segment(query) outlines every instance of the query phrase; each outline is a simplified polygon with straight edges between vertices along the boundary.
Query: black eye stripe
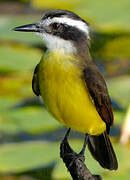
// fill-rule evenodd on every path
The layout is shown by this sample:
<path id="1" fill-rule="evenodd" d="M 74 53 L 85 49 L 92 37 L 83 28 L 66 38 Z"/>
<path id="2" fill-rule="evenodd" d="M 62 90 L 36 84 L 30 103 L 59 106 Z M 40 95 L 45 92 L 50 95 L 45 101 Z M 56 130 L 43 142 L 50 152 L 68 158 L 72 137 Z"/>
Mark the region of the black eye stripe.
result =
<path id="1" fill-rule="evenodd" d="M 57 30 L 61 28 L 63 28 L 67 30 L 70 30 L 68 29 L 72 27 L 71 26 L 67 24 L 66 24 L 55 22 L 51 23 L 50 26 L 52 26 L 53 30 Z"/>
<path id="2" fill-rule="evenodd" d="M 53 35 L 61 38 L 65 40 L 79 41 L 77 40 L 81 39 L 79 40 L 84 39 L 86 38 L 86 36 L 85 32 L 84 32 L 76 27 L 75 26 L 71 26 L 66 24 L 59 23 L 54 25 L 54 24 L 53 22 L 53 26 L 57 26 L 58 24 L 59 28 L 58 29 L 54 29 L 53 27 L 52 33 Z"/>
<path id="3" fill-rule="evenodd" d="M 62 24 L 58 23 L 55 22 L 53 23 L 52 24 L 53 29 L 58 30 L 61 25 Z"/>

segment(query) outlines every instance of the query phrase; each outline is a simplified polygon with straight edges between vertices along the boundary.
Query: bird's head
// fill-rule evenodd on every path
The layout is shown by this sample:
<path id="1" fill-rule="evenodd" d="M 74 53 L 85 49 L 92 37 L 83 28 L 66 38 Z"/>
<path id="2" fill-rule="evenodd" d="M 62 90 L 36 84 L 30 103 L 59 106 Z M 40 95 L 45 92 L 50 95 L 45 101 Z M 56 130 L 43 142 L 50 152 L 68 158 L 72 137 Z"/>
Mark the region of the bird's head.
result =
<path id="1" fill-rule="evenodd" d="M 40 21 L 35 23 L 17 27 L 12 30 L 18 31 L 31 32 L 36 32 L 36 34 L 40 35 L 42 38 L 47 48 L 51 51 L 59 49 L 61 49 L 66 52 L 69 53 L 76 52 L 77 47 L 82 46 L 83 42 L 87 43 L 89 39 L 89 30 L 88 23 L 74 13 L 70 11 L 60 10 L 53 10 L 55 11 L 50 11 L 46 13 Z"/>

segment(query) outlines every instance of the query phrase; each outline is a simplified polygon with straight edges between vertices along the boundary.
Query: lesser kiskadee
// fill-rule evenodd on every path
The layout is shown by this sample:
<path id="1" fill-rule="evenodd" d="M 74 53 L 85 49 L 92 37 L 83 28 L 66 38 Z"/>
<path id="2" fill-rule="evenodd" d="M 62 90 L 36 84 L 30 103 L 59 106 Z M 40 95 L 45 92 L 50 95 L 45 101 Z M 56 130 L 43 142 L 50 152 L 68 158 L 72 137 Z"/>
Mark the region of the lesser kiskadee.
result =
<path id="1" fill-rule="evenodd" d="M 86 134 L 85 142 L 82 151 L 83 154 L 87 142 L 90 151 L 94 158 L 99 162 L 102 167 L 112 170 L 116 170 L 118 166 L 117 160 L 111 143 L 108 136 L 110 127 L 113 123 L 113 112 L 105 81 L 94 62 L 93 62 L 89 52 L 89 42 L 90 40 L 88 23 L 73 12 L 61 10 L 48 11 L 39 22 L 14 28 L 15 31 L 34 32 L 42 37 L 47 49 L 40 62 L 36 67 L 34 73 L 32 86 L 35 94 L 42 97 L 46 108 L 53 116 L 57 120 L 68 127 Z"/>

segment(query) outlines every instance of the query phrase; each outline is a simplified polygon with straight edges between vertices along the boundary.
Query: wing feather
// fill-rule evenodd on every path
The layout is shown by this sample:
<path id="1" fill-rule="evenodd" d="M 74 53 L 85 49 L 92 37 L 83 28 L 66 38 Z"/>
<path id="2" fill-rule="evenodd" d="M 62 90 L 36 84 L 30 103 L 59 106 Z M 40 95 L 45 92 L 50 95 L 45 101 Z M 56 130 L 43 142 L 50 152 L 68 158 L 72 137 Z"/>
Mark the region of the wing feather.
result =
<path id="1" fill-rule="evenodd" d="M 86 67 L 83 73 L 84 73 L 83 77 L 84 77 L 85 82 L 89 92 L 99 114 L 103 121 L 106 123 L 107 127 L 107 131 L 109 134 L 110 127 L 113 123 L 113 112 L 110 98 L 108 92 L 106 84 L 104 79 L 96 66 L 97 65 L 91 65 Z"/>
<path id="2" fill-rule="evenodd" d="M 40 95 L 39 82 L 38 77 L 39 63 L 35 68 L 32 81 L 32 88 L 34 93 L 38 96 Z"/>

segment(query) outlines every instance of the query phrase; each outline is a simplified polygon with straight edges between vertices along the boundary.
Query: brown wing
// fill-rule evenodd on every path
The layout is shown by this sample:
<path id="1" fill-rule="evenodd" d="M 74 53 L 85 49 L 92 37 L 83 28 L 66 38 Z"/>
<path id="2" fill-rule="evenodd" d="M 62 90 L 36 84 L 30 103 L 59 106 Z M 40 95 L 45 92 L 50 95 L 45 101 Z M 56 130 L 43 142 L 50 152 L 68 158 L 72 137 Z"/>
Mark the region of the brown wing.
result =
<path id="1" fill-rule="evenodd" d="M 84 76 L 83 76 L 86 83 L 86 85 L 94 103 L 99 114 L 103 121 L 106 123 L 107 127 L 107 131 L 109 134 L 110 127 L 113 123 L 113 112 L 110 99 L 107 88 L 105 81 L 102 76 L 95 64 L 93 65 L 87 66 L 84 71 Z"/>
<path id="2" fill-rule="evenodd" d="M 39 63 L 35 68 L 32 81 L 32 88 L 34 93 L 38 96 L 40 95 L 39 83 L 38 76 Z"/>

